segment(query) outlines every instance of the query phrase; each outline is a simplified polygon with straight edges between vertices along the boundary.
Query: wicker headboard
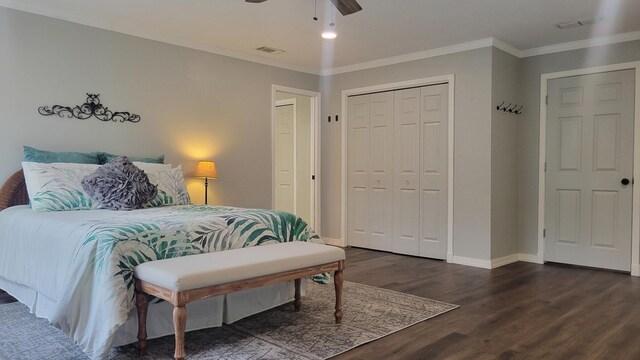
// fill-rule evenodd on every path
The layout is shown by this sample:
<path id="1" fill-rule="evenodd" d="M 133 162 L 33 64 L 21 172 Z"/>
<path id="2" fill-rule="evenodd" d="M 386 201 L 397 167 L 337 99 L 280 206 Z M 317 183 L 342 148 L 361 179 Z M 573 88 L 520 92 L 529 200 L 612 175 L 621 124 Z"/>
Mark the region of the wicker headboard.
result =
<path id="1" fill-rule="evenodd" d="M 29 200 L 25 182 L 23 170 L 19 170 L 10 177 L 7 180 L 0 189 L 0 211 L 12 206 L 21 205 L 25 205 L 29 203 Z"/>

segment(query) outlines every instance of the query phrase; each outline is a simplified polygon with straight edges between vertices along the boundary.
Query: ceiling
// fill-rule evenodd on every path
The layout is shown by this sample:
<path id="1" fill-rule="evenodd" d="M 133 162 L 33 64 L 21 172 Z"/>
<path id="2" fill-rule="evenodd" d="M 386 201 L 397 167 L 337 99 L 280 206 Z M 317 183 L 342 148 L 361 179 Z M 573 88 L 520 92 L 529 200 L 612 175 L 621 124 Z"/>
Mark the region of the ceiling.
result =
<path id="1" fill-rule="evenodd" d="M 332 7 L 329 0 L 317 0 L 319 22 L 313 21 L 315 0 L 272 0 L 259 4 L 251 4 L 237 0 L 0 0 L 0 5 L 153 39 L 295 69 L 318 73 L 332 69 L 494 37 L 520 50 L 530 49 L 591 38 L 640 31 L 640 0 L 358 0 L 365 10 L 345 17 L 334 11 L 338 38 L 334 40 L 321 40 L 320 33 L 329 22 Z M 604 17 L 603 21 L 593 25 L 564 30 L 556 29 L 555 24 L 591 17 Z M 254 49 L 264 45 L 284 50 L 283 54 L 269 55 Z"/>

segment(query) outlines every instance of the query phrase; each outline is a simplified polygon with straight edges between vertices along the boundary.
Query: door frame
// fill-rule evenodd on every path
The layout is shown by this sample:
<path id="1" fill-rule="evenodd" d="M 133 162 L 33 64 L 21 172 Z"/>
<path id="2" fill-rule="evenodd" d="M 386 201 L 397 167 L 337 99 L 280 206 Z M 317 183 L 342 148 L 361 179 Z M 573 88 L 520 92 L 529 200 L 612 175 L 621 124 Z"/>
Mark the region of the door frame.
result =
<path id="1" fill-rule="evenodd" d="M 548 81 L 554 79 L 601 73 L 624 70 L 635 70 L 635 109 L 633 153 L 633 178 L 640 178 L 640 61 L 623 63 L 541 74 L 540 99 L 540 122 L 539 145 L 539 167 L 538 172 L 539 176 L 538 197 L 538 246 L 537 263 L 543 264 L 545 262 L 544 255 L 544 240 L 545 218 L 546 175 L 545 171 L 546 151 L 547 109 L 546 98 L 548 91 Z M 640 276 L 640 191 L 632 191 L 633 195 L 632 206 L 631 272 L 632 276 Z"/>
<path id="2" fill-rule="evenodd" d="M 293 213 L 297 214 L 297 102 L 295 97 L 275 101 L 275 107 L 288 106 L 293 106 L 293 170 Z M 277 172 L 275 168 L 277 154 L 274 152 L 273 165 L 273 171 L 275 175 L 273 184 L 272 185 L 273 202 L 272 207 L 275 208 L 277 192 L 277 185 L 275 179 L 277 179 Z M 275 124 L 274 122 L 273 145 L 275 148 L 276 139 Z"/>
<path id="3" fill-rule="evenodd" d="M 316 233 L 321 237 L 321 190 L 320 175 L 321 153 L 320 149 L 321 141 L 320 122 L 321 94 L 318 92 L 279 85 L 272 83 L 271 92 L 271 176 L 271 207 L 275 207 L 275 185 L 276 181 L 275 162 L 275 139 L 276 93 L 280 92 L 309 97 L 311 102 L 310 107 L 310 134 L 311 154 L 310 158 L 311 170 L 311 174 L 316 179 L 311 181 L 310 202 L 311 219 L 309 224 Z"/>
<path id="4" fill-rule="evenodd" d="M 396 82 L 351 89 L 342 90 L 341 112 L 343 121 L 341 123 L 342 145 L 341 144 L 342 158 L 342 168 L 341 191 L 342 204 L 341 209 L 341 242 L 343 246 L 347 246 L 347 193 L 347 152 L 348 148 L 347 137 L 347 123 L 348 119 L 347 108 L 347 100 L 349 96 L 357 95 L 375 92 L 389 91 L 412 87 L 418 87 L 441 84 L 448 84 L 448 94 L 449 98 L 448 105 L 448 173 L 447 246 L 447 262 L 453 261 L 453 230 L 454 166 L 454 144 L 455 78 L 455 74 L 446 74 L 448 75 L 437 76 L 406 81 Z"/>

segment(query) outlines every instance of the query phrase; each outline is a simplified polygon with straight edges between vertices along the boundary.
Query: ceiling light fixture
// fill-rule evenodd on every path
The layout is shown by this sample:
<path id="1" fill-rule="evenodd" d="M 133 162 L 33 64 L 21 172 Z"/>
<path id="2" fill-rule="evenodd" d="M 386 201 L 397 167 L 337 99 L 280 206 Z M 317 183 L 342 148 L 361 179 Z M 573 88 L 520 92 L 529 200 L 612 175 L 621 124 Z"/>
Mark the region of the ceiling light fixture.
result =
<path id="1" fill-rule="evenodd" d="M 337 34 L 335 30 L 334 12 L 332 8 L 331 10 L 330 21 L 329 26 L 330 28 L 322 33 L 321 35 L 323 39 L 331 40 L 336 38 Z"/>
<path id="2" fill-rule="evenodd" d="M 330 30 L 323 32 L 321 35 L 323 39 L 325 39 L 329 40 L 334 39 L 337 37 L 337 33 L 336 32 L 332 30 Z"/>

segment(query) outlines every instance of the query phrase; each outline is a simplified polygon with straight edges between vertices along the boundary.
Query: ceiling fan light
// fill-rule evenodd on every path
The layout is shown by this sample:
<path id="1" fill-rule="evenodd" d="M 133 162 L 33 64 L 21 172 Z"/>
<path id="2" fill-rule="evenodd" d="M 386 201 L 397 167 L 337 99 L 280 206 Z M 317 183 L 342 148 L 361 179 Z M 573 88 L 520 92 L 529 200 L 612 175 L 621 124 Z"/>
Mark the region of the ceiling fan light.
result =
<path id="1" fill-rule="evenodd" d="M 329 40 L 334 39 L 337 37 L 337 33 L 336 32 L 332 30 L 330 30 L 323 32 L 321 35 L 323 39 L 325 39 Z"/>

